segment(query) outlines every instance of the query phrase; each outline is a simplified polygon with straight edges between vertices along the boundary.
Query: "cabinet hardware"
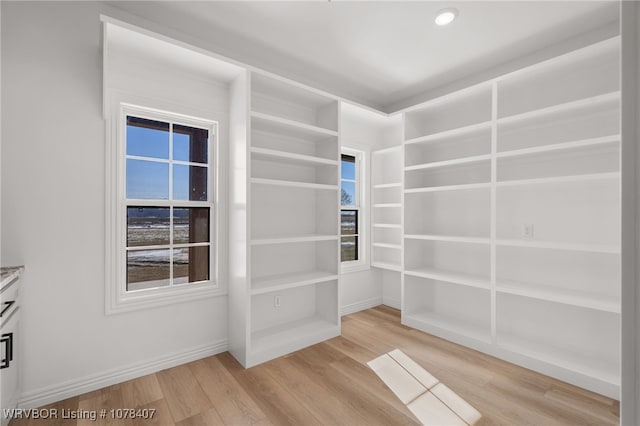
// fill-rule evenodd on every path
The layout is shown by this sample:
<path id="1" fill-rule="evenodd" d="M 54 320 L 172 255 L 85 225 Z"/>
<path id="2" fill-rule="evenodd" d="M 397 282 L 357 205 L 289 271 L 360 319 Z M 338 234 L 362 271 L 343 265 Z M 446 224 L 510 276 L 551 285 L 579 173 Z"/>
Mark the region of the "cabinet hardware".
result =
<path id="1" fill-rule="evenodd" d="M 12 360 L 13 362 L 13 332 L 8 333 L 3 333 L 0 339 L 0 343 L 5 345 L 5 357 L 0 362 L 0 369 L 8 368 Z"/>
<path id="2" fill-rule="evenodd" d="M 2 317 L 7 310 L 16 302 L 14 301 L 13 301 L 2 302 L 4 306 L 0 312 L 0 317 Z"/>

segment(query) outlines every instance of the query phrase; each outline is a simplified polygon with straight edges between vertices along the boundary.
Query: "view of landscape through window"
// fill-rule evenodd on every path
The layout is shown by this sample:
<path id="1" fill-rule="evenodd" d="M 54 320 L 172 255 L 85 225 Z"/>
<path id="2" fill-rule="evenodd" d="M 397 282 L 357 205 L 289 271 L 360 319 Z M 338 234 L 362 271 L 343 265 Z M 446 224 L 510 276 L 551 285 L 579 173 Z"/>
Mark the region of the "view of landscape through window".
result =
<path id="1" fill-rule="evenodd" d="M 358 260 L 358 214 L 357 183 L 356 179 L 357 173 L 356 157 L 351 155 L 342 154 L 341 159 L 341 236 L 341 261 L 353 261 Z"/>
<path id="2" fill-rule="evenodd" d="M 126 202 L 127 239 L 126 243 L 127 291 L 156 288 L 209 280 L 211 275 L 210 254 L 211 247 L 210 234 L 211 212 L 208 183 L 209 169 L 209 130 L 167 122 L 131 116 L 127 116 L 126 137 Z"/>

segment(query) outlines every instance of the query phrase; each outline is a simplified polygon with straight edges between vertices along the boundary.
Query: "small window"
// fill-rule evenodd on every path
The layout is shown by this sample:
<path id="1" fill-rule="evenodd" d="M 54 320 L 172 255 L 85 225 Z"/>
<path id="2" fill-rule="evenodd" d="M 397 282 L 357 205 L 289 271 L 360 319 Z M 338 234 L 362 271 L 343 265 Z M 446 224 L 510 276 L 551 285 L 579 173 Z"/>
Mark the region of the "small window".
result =
<path id="1" fill-rule="evenodd" d="M 123 239 L 120 259 L 122 267 L 120 294 L 164 294 L 182 288 L 214 284 L 216 278 L 214 236 L 215 225 L 214 162 L 212 147 L 215 135 L 215 123 L 170 114 L 123 107 L 123 120 L 122 147 L 124 168 L 121 179 L 124 198 L 122 208 Z"/>
<path id="2" fill-rule="evenodd" d="M 358 158 L 354 155 L 342 154 L 341 159 L 341 262 L 353 262 L 360 260 L 359 228 L 360 210 L 359 167 Z"/>

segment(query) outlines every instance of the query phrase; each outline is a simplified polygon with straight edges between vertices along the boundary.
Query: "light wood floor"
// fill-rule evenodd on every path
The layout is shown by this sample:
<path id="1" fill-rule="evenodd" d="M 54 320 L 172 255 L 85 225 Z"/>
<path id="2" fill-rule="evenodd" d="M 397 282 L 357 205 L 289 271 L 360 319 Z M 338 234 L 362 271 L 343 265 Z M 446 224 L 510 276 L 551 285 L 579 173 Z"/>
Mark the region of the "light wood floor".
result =
<path id="1" fill-rule="evenodd" d="M 342 325 L 342 336 L 247 370 L 243 369 L 228 352 L 69 399 L 46 407 L 71 410 L 92 410 L 143 407 L 157 409 L 153 420 L 124 421 L 107 418 L 96 422 L 88 420 L 14 420 L 10 426 L 54 424 L 83 425 L 107 424 L 128 425 L 241 425 L 248 424 L 271 425 L 380 425 L 418 424 L 408 410 L 365 364 L 369 361 L 388 351 L 399 348 L 466 400 L 484 415 L 478 424 L 529 425 L 613 425 L 619 423 L 619 402 L 575 387 L 401 325 L 399 311 L 381 306 L 344 317 Z"/>

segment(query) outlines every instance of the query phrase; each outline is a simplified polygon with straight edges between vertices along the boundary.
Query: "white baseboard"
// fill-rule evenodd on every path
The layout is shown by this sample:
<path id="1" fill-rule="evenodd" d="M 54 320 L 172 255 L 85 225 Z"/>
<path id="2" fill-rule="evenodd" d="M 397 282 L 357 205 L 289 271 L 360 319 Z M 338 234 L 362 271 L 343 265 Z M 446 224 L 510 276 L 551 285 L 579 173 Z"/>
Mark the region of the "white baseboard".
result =
<path id="1" fill-rule="evenodd" d="M 350 314 L 378 306 L 382 304 L 382 297 L 378 297 L 374 298 L 361 301 L 347 305 L 341 307 L 340 312 L 341 316 L 349 315 Z"/>
<path id="2" fill-rule="evenodd" d="M 397 309 L 401 310 L 401 301 L 398 299 L 387 298 L 383 298 L 382 304 Z"/>
<path id="3" fill-rule="evenodd" d="M 194 347 L 189 349 L 142 362 L 69 381 L 28 392 L 23 393 L 19 401 L 19 408 L 35 408 L 89 392 L 169 368 L 227 351 L 229 342 L 225 339 L 215 343 Z"/>

